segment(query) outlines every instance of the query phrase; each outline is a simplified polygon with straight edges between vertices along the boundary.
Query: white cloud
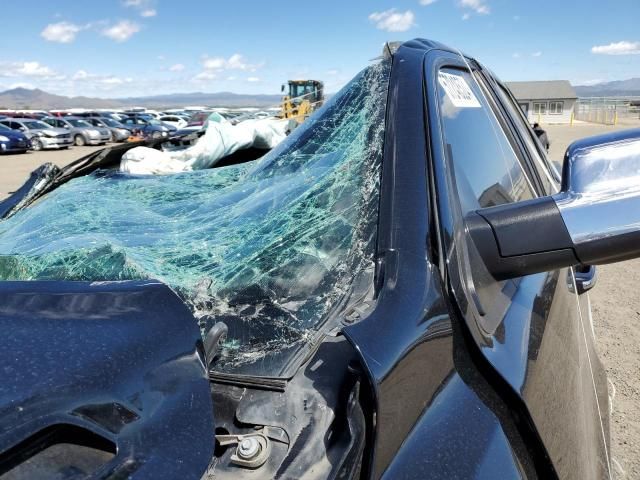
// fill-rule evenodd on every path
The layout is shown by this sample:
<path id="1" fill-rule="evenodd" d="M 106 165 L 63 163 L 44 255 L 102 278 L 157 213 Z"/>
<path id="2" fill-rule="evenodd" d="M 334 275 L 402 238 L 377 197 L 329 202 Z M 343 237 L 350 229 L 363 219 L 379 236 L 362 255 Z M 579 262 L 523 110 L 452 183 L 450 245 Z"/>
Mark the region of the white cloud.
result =
<path id="1" fill-rule="evenodd" d="M 390 32 L 404 32 L 415 26 L 415 16 L 412 11 L 408 10 L 405 12 L 398 12 L 395 8 L 381 12 L 374 12 L 368 17 L 371 22 L 375 23 L 376 28 L 382 30 Z"/>
<path id="2" fill-rule="evenodd" d="M 182 64 L 178 63 L 176 64 L 175 64 L 170 67 L 169 66 L 169 71 L 174 72 L 179 72 L 184 70 L 185 68 L 186 67 Z"/>
<path id="3" fill-rule="evenodd" d="M 203 67 L 208 70 L 213 70 L 224 69 L 226 66 L 226 61 L 224 58 L 220 57 L 216 57 L 214 58 L 206 58 L 203 62 Z"/>
<path id="4" fill-rule="evenodd" d="M 196 75 L 192 80 L 197 82 L 200 81 L 210 81 L 219 78 L 221 73 L 225 71 L 244 71 L 253 73 L 264 66 L 264 62 L 253 64 L 248 62 L 243 55 L 236 53 L 228 58 L 220 57 L 212 57 L 204 56 L 202 60 L 203 71 Z M 261 80 L 258 77 L 252 76 L 246 80 L 250 82 L 256 82 Z M 229 76 L 228 80 L 236 78 Z"/>
<path id="5" fill-rule="evenodd" d="M 165 59 L 165 56 L 163 55 L 158 55 L 156 58 L 161 61 Z"/>
<path id="6" fill-rule="evenodd" d="M 120 85 L 126 82 L 124 80 L 117 77 L 106 77 L 108 78 L 101 79 L 100 82 L 106 85 Z"/>
<path id="7" fill-rule="evenodd" d="M 71 79 L 71 80 L 81 82 L 89 86 L 110 89 L 124 84 L 133 82 L 133 79 L 129 77 L 123 79 L 114 75 L 103 75 L 90 73 L 82 69 L 75 72 Z"/>
<path id="8" fill-rule="evenodd" d="M 574 82 L 570 82 L 574 85 L 590 86 L 605 82 L 605 80 L 601 79 L 591 79 L 587 80 Z"/>
<path id="9" fill-rule="evenodd" d="M 47 66 L 43 65 L 36 61 L 16 62 L 0 62 L 0 77 L 28 77 L 51 78 L 62 78 L 62 76 L 58 75 L 53 69 Z"/>
<path id="10" fill-rule="evenodd" d="M 490 9 L 488 5 L 482 0 L 459 0 L 459 6 L 463 8 L 469 9 L 480 15 L 485 15 L 490 13 Z"/>
<path id="11" fill-rule="evenodd" d="M 202 65 L 205 70 L 240 70 L 250 72 L 254 72 L 264 66 L 264 62 L 256 63 L 248 63 L 243 56 L 238 53 L 235 53 L 227 59 L 223 57 L 205 57 L 202 61 Z"/>
<path id="12" fill-rule="evenodd" d="M 541 51 L 537 51 L 530 54 L 534 57 L 540 57 L 542 56 L 542 52 Z"/>
<path id="13" fill-rule="evenodd" d="M 155 7 L 155 0 L 123 0 L 122 3 L 125 7 L 132 8 L 136 9 L 142 17 L 148 18 L 149 17 L 153 17 L 157 15 L 157 10 L 153 7 Z"/>
<path id="14" fill-rule="evenodd" d="M 595 46 L 591 48 L 591 52 L 595 54 L 614 55 L 623 55 L 640 54 L 640 42 L 621 41 L 619 42 L 615 42 L 605 45 Z"/>
<path id="15" fill-rule="evenodd" d="M 229 76 L 225 79 L 228 81 L 232 81 L 236 80 L 236 77 L 234 76 Z"/>
<path id="16" fill-rule="evenodd" d="M 432 4 L 436 2 L 438 0 L 419 0 L 419 3 L 424 6 L 427 6 Z"/>
<path id="17" fill-rule="evenodd" d="M 22 66 L 18 69 L 16 73 L 27 76 L 48 77 L 54 76 L 55 72 L 47 66 L 42 65 L 38 62 L 32 61 L 34 62 L 24 62 Z"/>
<path id="18" fill-rule="evenodd" d="M 196 75 L 193 79 L 195 81 L 211 81 L 217 79 L 218 77 L 217 73 L 212 71 L 203 71 Z"/>
<path id="19" fill-rule="evenodd" d="M 254 67 L 246 63 L 242 55 L 238 54 L 234 54 L 228 59 L 227 64 L 227 69 L 248 70 Z"/>
<path id="20" fill-rule="evenodd" d="M 468 13 L 464 13 L 461 18 L 465 21 L 469 19 L 472 16 Z"/>
<path id="21" fill-rule="evenodd" d="M 72 76 L 72 80 L 84 80 L 90 77 L 89 73 L 84 70 L 79 70 Z"/>
<path id="22" fill-rule="evenodd" d="M 112 26 L 107 28 L 103 29 L 101 33 L 105 36 L 117 42 L 123 42 L 129 39 L 131 36 L 140 31 L 140 26 L 137 24 L 128 20 L 123 20 Z"/>
<path id="23" fill-rule="evenodd" d="M 32 90 L 36 88 L 36 86 L 30 83 L 24 82 L 17 82 L 17 83 L 10 84 L 8 88 L 11 89 L 21 88 L 28 89 Z"/>
<path id="24" fill-rule="evenodd" d="M 520 53 L 516 52 L 517 53 L 513 53 L 512 56 L 513 58 L 517 59 L 521 57 Z"/>
<path id="25" fill-rule="evenodd" d="M 60 22 L 47 25 L 41 33 L 40 35 L 47 41 L 61 43 L 70 43 L 74 41 L 77 33 L 86 28 L 69 22 Z"/>

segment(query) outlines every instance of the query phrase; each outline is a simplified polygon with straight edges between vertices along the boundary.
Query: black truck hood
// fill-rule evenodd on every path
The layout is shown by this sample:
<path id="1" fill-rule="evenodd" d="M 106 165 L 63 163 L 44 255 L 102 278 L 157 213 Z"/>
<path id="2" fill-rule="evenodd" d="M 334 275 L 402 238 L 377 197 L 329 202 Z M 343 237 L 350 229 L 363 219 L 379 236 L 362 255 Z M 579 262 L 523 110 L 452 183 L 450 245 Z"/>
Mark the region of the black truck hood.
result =
<path id="1" fill-rule="evenodd" d="M 214 445 L 213 409 L 199 329 L 189 310 L 166 285 L 153 281 L 127 281 L 123 282 L 1 282 L 0 287 L 0 327 L 3 332 L 0 351 L 0 475 L 10 471 L 9 478 L 200 478 L 213 455 Z"/>

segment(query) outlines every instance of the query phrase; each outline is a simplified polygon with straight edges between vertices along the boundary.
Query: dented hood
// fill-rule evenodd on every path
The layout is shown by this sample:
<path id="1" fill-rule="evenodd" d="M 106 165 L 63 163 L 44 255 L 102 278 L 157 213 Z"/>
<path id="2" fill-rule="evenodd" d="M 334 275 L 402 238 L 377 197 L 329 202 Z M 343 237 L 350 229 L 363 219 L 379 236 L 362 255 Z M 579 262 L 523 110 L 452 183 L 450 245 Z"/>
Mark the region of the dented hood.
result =
<path id="1" fill-rule="evenodd" d="M 208 380 L 203 361 L 200 332 L 189 310 L 167 286 L 155 281 L 127 282 L 4 282 L 0 284 L 0 327 L 3 332 L 0 365 L 2 387 L 0 391 L 0 475 L 10 470 L 14 478 L 66 478 L 71 472 L 80 477 L 104 478 L 168 478 L 200 478 L 213 455 L 214 443 L 213 410 Z"/>

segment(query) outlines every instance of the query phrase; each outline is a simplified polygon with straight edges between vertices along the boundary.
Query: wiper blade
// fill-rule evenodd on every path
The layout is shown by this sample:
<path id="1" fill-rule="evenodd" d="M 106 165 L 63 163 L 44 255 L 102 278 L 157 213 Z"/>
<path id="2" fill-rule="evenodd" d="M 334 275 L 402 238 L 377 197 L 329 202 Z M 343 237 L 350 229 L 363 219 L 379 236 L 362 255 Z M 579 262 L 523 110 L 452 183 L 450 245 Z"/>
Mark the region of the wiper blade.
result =
<path id="1" fill-rule="evenodd" d="M 243 375 L 227 374 L 209 370 L 209 378 L 211 382 L 215 383 L 239 386 L 244 387 L 282 392 L 284 393 L 288 380 L 279 378 L 261 377 Z"/>

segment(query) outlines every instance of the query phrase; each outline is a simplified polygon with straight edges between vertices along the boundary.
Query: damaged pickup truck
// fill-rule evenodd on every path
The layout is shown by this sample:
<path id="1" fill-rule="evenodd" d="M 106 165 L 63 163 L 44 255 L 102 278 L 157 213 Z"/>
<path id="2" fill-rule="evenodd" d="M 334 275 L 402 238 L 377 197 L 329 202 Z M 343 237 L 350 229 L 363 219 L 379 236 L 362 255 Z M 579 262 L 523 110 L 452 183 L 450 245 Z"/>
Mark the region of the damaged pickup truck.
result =
<path id="1" fill-rule="evenodd" d="M 477 61 L 434 41 L 415 40 L 391 47 L 268 154 L 249 149 L 204 170 L 167 175 L 134 175 L 117 170 L 128 145 L 111 147 L 84 158 L 61 171 L 44 166 L 0 208 L 0 323 L 3 333 L 0 351 L 0 479 L 33 478 L 235 479 L 242 478 L 470 478 L 601 478 L 610 476 L 607 382 L 595 351 L 587 291 L 595 284 L 595 265 L 640 257 L 640 130 L 582 140 L 568 148 L 561 176 L 555 171 L 507 88 Z"/>

